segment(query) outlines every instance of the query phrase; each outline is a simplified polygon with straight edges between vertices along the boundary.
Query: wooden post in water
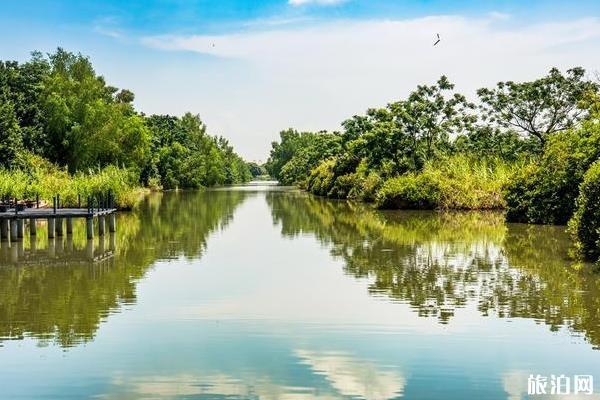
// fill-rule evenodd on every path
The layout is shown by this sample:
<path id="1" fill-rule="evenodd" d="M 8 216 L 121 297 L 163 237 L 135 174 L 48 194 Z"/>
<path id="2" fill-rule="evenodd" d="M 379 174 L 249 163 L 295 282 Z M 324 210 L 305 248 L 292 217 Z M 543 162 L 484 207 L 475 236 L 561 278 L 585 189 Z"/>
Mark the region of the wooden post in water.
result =
<path id="1" fill-rule="evenodd" d="M 56 235 L 60 237 L 62 237 L 64 232 L 63 229 L 64 227 L 63 218 L 59 218 L 54 219 L 56 220 Z"/>
<path id="2" fill-rule="evenodd" d="M 98 226 L 99 236 L 104 236 L 105 230 L 105 218 L 103 215 L 99 215 L 98 218 Z"/>
<path id="3" fill-rule="evenodd" d="M 18 239 L 22 239 L 24 235 L 24 220 L 22 219 L 18 219 L 16 220 L 17 226 L 17 237 Z"/>
<path id="4" fill-rule="evenodd" d="M 114 233 L 110 233 L 109 238 L 109 250 L 114 252 L 116 248 L 116 236 Z"/>
<path id="5" fill-rule="evenodd" d="M 35 218 L 30 218 L 29 226 L 30 230 L 30 235 L 36 236 L 37 230 L 36 222 Z"/>
<path id="6" fill-rule="evenodd" d="M 56 254 L 56 243 L 54 237 L 48 239 L 48 254 L 50 258 L 54 258 Z"/>
<path id="7" fill-rule="evenodd" d="M 109 232 L 112 233 L 116 232 L 116 213 L 113 212 L 108 216 L 109 220 Z"/>
<path id="8" fill-rule="evenodd" d="M 89 239 L 87 242 L 86 247 L 86 256 L 91 262 L 94 258 L 94 241 L 93 239 Z"/>
<path id="9" fill-rule="evenodd" d="M 11 242 L 16 242 L 17 240 L 17 221 L 16 219 L 12 219 L 11 221 L 10 230 L 10 238 Z"/>
<path id="10" fill-rule="evenodd" d="M 99 237 L 99 243 L 98 252 L 101 258 L 102 256 L 103 258 L 105 251 L 105 236 L 103 235 Z"/>
<path id="11" fill-rule="evenodd" d="M 11 249 L 10 247 L 11 253 L 11 262 L 13 263 L 17 263 L 18 261 L 18 249 L 16 245 L 15 244 L 11 244 Z"/>
<path id="12" fill-rule="evenodd" d="M 93 218 L 92 216 L 88 216 L 86 219 L 86 223 L 87 239 L 89 240 L 93 239 L 94 235 Z"/>
<path id="13" fill-rule="evenodd" d="M 73 222 L 71 217 L 67 217 L 69 218 L 66 218 L 66 231 L 67 235 L 72 235 L 73 229 Z"/>
<path id="14" fill-rule="evenodd" d="M 48 237 L 49 239 L 53 239 L 55 236 L 55 218 L 53 217 L 49 217 L 47 221 L 48 221 Z"/>
<path id="15" fill-rule="evenodd" d="M 7 219 L 2 219 L 0 223 L 0 239 L 3 241 L 8 241 L 9 235 L 9 220 Z"/>

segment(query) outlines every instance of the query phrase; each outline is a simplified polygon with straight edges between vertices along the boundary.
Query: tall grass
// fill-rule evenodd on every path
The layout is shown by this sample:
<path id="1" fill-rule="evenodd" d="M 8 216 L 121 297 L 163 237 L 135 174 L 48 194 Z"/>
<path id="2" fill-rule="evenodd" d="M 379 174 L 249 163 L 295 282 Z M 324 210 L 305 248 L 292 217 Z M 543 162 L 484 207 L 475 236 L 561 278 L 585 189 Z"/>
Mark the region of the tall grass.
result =
<path id="1" fill-rule="evenodd" d="M 497 159 L 476 159 L 463 155 L 457 155 L 429 162 L 421 172 L 408 174 L 388 179 L 377 193 L 376 200 L 377 205 L 382 208 L 427 208 L 472 210 L 477 209 L 503 209 L 506 205 L 502 191 L 513 170 L 514 166 Z"/>
<path id="2" fill-rule="evenodd" d="M 37 195 L 42 201 L 51 205 L 53 196 L 60 195 L 62 206 L 76 206 L 81 196 L 82 205 L 86 205 L 89 197 L 97 197 L 101 195 L 106 195 L 109 191 L 113 195 L 118 208 L 129 209 L 135 206 L 140 199 L 143 191 L 137 183 L 137 175 L 129 170 L 112 166 L 84 172 L 79 172 L 71 176 L 67 171 L 34 156 L 29 156 L 26 167 L 22 169 L 0 169 L 0 197 L 7 197 L 21 199 L 35 199 Z"/>

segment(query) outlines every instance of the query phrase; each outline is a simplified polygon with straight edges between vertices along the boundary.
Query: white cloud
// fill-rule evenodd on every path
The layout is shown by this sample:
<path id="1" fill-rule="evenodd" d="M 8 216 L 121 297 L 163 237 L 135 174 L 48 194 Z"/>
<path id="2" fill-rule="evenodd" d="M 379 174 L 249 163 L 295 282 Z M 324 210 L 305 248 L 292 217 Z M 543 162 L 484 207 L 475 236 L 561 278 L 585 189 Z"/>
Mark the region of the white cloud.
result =
<path id="1" fill-rule="evenodd" d="M 301 350 L 296 350 L 296 356 L 312 369 L 314 373 L 324 376 L 336 391 L 346 397 L 359 398 L 369 400 L 380 400 L 396 398 L 402 395 L 406 383 L 404 377 L 394 370 L 383 369 L 369 361 L 357 358 L 350 354 L 343 352 L 332 352 Z"/>
<path id="2" fill-rule="evenodd" d="M 299 6 L 312 4 L 321 5 L 333 5 L 342 3 L 348 0 L 288 0 L 288 3 L 293 6 Z"/>
<path id="3" fill-rule="evenodd" d="M 212 130 L 229 137 L 242 153 L 252 159 L 266 157 L 271 140 L 275 139 L 279 130 L 292 126 L 301 129 L 339 129 L 339 123 L 349 116 L 403 97 L 418 84 L 434 81 L 444 73 L 456 84 L 459 91 L 472 96 L 477 88 L 491 85 L 500 80 L 523 80 L 538 77 L 554 66 L 564 69 L 579 64 L 593 71 L 600 63 L 598 40 L 600 36 L 600 19 L 594 17 L 566 21 L 504 26 L 501 22 L 507 17 L 494 14 L 486 17 L 436 16 L 403 20 L 340 21 L 316 23 L 293 27 L 272 27 L 267 30 L 219 35 L 171 35 L 147 37 L 142 40 L 145 45 L 158 49 L 199 53 L 210 56 L 200 70 L 184 65 L 175 65 L 168 71 L 154 71 L 160 79 L 151 86 L 141 81 L 135 90 L 143 110 L 147 112 L 182 112 L 189 109 L 201 114 Z M 437 47 L 432 46 L 438 31 L 443 39 Z"/>

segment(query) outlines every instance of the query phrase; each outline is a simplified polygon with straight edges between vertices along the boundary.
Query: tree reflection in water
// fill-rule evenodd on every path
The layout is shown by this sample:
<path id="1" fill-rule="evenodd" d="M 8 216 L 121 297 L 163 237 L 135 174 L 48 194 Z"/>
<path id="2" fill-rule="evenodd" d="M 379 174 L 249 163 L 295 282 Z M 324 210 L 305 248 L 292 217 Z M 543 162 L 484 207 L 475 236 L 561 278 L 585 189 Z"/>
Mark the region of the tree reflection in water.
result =
<path id="1" fill-rule="evenodd" d="M 568 256 L 570 241 L 563 227 L 505 224 L 503 214 L 491 212 L 435 212 L 411 211 L 379 212 L 364 204 L 321 199 L 301 193 L 291 194 L 269 193 L 267 197 L 274 222 L 281 224 L 282 235 L 293 236 L 309 233 L 315 235 L 321 243 L 330 246 L 332 255 L 343 260 L 346 273 L 354 277 L 370 279 L 369 291 L 373 295 L 407 303 L 422 317 L 437 317 L 440 323 L 449 323 L 456 310 L 472 305 L 484 316 L 494 315 L 501 318 L 529 318 L 549 324 L 551 331 L 567 326 L 572 332 L 581 333 L 597 348 L 600 343 L 600 277 L 587 266 L 575 266 Z"/>
<path id="2" fill-rule="evenodd" d="M 113 244 L 115 253 L 113 257 L 99 263 L 82 263 L 76 254 L 87 246 L 83 222 L 75 225 L 71 244 L 74 250 L 54 255 L 52 262 L 45 256 L 37 262 L 30 259 L 27 264 L 11 263 L 9 257 L 3 257 L 0 263 L 0 340 L 29 338 L 37 338 L 41 344 L 54 342 L 65 348 L 92 340 L 100 324 L 109 314 L 119 311 L 123 305 L 131 304 L 136 301 L 136 283 L 157 260 L 180 257 L 193 258 L 200 257 L 205 249 L 208 234 L 224 227 L 232 220 L 234 211 L 249 194 L 239 191 L 213 191 L 208 192 L 178 192 L 150 195 L 135 212 L 119 214 L 116 233 Z M 46 230 L 40 228 L 35 245 L 39 251 L 46 254 L 49 247 Z M 66 238 L 50 245 L 66 250 Z M 27 237 L 23 246 L 25 252 L 32 248 L 30 241 Z M 96 237 L 96 248 L 101 245 Z"/>

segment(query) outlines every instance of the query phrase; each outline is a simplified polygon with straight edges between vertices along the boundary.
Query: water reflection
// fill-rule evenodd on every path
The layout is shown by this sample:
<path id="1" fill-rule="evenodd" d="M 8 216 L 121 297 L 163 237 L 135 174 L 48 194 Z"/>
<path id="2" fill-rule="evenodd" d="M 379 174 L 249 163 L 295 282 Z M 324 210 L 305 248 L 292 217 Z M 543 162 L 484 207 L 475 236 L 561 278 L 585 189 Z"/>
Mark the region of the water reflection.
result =
<path id="1" fill-rule="evenodd" d="M 506 225 L 498 213 L 378 212 L 364 205 L 318 199 L 293 190 L 260 186 L 202 192 L 152 194 L 137 212 L 121 215 L 114 241 L 112 256 L 100 263 L 76 262 L 75 252 L 86 250 L 85 233 L 77 227 L 70 246 L 66 239 L 49 242 L 41 235 L 35 245 L 35 254 L 26 255 L 32 245 L 26 241 L 17 264 L 7 258 L 0 269 L 0 398 L 38 398 L 351 399 L 467 399 L 525 399 L 527 374 L 599 374 L 598 352 L 576 336 L 584 335 L 592 344 L 598 345 L 598 277 L 585 270 L 573 270 L 567 257 L 568 239 L 561 228 Z"/>
<path id="2" fill-rule="evenodd" d="M 384 297 L 409 304 L 420 316 L 437 318 L 441 324 L 448 324 L 457 312 L 471 304 L 475 304 L 482 315 L 512 318 L 517 317 L 529 318 L 545 322 L 554 332 L 565 325 L 574 332 L 582 332 L 596 348 L 600 343 L 600 277 L 588 268 L 574 268 L 568 256 L 569 239 L 563 227 L 505 224 L 503 215 L 494 213 L 378 212 L 365 205 L 320 199 L 300 193 L 284 196 L 271 192 L 267 197 L 274 223 L 281 224 L 282 234 L 294 237 L 307 234 L 315 235 L 324 245 L 330 246 L 332 255 L 343 260 L 346 274 L 370 280 L 369 291 L 372 295 Z"/>
<path id="3" fill-rule="evenodd" d="M 42 265 L 47 266 L 68 264 L 97 262 L 104 261 L 114 256 L 116 245 L 116 236 L 113 232 L 97 239 L 89 239 L 83 244 L 75 242 L 72 235 L 62 236 L 51 238 L 44 237 L 43 240 L 39 240 L 37 236 L 28 236 L 22 240 L 12 243 L 5 241 L 1 242 L 0 247 L 0 266 L 15 265 L 23 266 L 26 265 Z"/>
<path id="4" fill-rule="evenodd" d="M 248 193 L 231 192 L 178 192 L 165 195 L 157 194 L 148 197 L 136 212 L 119 214 L 116 234 L 87 241 L 83 221 L 75 222 L 73 235 L 49 240 L 45 229 L 38 230 L 38 236 L 15 243 L 10 248 L 6 242 L 2 243 L 0 263 L 0 340 L 35 337 L 42 343 L 55 342 L 64 347 L 92 340 L 100 323 L 112 312 L 118 311 L 121 306 L 136 302 L 136 283 L 157 260 L 184 257 L 189 259 L 201 256 L 205 248 L 207 236 L 213 231 L 224 228 L 232 219 L 234 211 Z"/>
<path id="5" fill-rule="evenodd" d="M 316 374 L 324 376 L 334 389 L 343 396 L 355 397 L 367 399 L 389 399 L 401 396 L 406 380 L 395 370 L 385 370 L 369 361 L 357 358 L 348 352 L 296 350 L 295 355 Z"/>

